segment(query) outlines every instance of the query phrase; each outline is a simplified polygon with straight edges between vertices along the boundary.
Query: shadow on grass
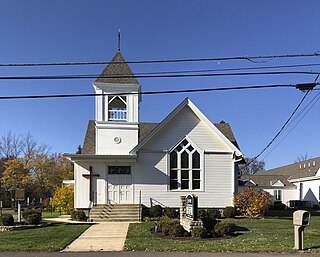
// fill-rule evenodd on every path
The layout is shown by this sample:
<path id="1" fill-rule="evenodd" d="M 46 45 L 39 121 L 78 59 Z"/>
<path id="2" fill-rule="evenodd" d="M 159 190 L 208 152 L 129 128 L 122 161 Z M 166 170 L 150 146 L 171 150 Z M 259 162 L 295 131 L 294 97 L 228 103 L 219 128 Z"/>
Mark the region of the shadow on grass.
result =
<path id="1" fill-rule="evenodd" d="M 320 246 L 314 246 L 310 247 L 305 249 L 305 250 L 318 249 L 320 248 Z"/>
<path id="2" fill-rule="evenodd" d="M 293 213 L 297 210 L 293 209 L 288 209 L 286 210 L 270 210 L 266 213 L 265 218 L 272 218 L 283 219 L 292 220 L 293 217 Z M 320 211 L 318 210 L 309 210 L 311 214 L 311 216 L 320 216 Z"/>
<path id="3" fill-rule="evenodd" d="M 240 234 L 235 232 L 251 231 L 248 229 L 248 228 L 240 226 L 234 225 L 231 227 L 231 228 L 230 232 L 233 233 Z"/>

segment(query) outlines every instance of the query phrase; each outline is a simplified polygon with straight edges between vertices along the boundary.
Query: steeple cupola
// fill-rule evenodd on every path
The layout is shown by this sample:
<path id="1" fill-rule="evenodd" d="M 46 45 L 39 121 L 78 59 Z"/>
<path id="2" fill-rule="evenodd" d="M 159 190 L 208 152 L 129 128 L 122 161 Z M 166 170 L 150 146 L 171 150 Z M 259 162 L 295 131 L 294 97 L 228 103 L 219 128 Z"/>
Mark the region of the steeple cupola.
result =
<path id="1" fill-rule="evenodd" d="M 118 51 L 110 62 L 95 81 L 93 85 L 97 94 L 106 94 L 106 96 L 96 96 L 96 121 L 121 122 L 139 122 L 139 104 L 141 101 L 141 97 L 135 93 L 139 93 L 141 87 L 138 83 L 130 68 L 124 59 L 120 51 Z"/>
<path id="2" fill-rule="evenodd" d="M 128 154 L 130 151 L 138 142 L 139 103 L 141 102 L 141 95 L 136 94 L 140 92 L 141 87 L 132 72 L 132 71 L 124 59 L 120 51 L 117 51 L 110 63 L 105 68 L 99 76 L 93 83 L 93 86 L 96 92 L 100 96 L 96 96 L 96 152 L 99 154 Z"/>

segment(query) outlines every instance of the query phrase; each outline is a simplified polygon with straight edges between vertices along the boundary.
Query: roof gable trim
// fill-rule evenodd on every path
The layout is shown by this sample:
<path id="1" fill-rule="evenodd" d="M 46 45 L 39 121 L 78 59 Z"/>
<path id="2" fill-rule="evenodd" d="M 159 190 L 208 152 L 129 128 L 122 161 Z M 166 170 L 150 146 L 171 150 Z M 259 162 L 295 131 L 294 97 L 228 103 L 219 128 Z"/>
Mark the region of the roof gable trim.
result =
<path id="1" fill-rule="evenodd" d="M 244 184 L 244 186 L 257 186 L 257 185 L 254 181 L 250 179 L 251 180 L 246 181 Z"/>
<path id="2" fill-rule="evenodd" d="M 181 102 L 160 124 L 146 137 L 135 147 L 132 149 L 130 153 L 135 153 L 142 147 L 153 137 L 170 121 L 186 106 L 188 106 L 198 118 L 206 124 L 211 130 L 215 132 L 215 133 L 231 150 L 235 152 L 237 156 L 241 156 L 243 155 L 239 149 L 235 147 L 227 137 L 208 119 L 191 101 L 191 100 L 187 98 Z"/>
<path id="3" fill-rule="evenodd" d="M 283 186 L 281 187 L 285 186 L 282 182 L 282 181 L 278 179 L 279 180 L 274 181 L 270 181 L 271 186 Z"/>

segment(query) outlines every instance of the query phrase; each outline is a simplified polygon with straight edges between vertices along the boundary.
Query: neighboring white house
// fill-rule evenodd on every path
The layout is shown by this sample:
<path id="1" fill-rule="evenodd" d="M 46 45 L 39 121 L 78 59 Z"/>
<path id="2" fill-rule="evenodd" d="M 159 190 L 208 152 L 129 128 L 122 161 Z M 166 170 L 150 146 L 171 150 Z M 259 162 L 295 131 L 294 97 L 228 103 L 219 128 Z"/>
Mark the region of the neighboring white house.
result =
<path id="1" fill-rule="evenodd" d="M 299 201 L 304 201 L 311 206 L 319 204 L 320 200 L 320 157 L 318 157 L 277 168 L 252 175 L 245 175 L 241 177 L 242 186 L 255 186 L 269 192 L 273 197 L 273 201 L 280 201 L 290 207 L 290 201 L 298 200 Z"/>
<path id="2" fill-rule="evenodd" d="M 139 121 L 139 105 L 141 101 L 141 88 L 128 65 L 118 51 L 107 66 L 93 84 L 96 93 L 105 95 L 96 97 L 96 121 L 89 121 L 88 127 L 81 154 L 65 154 L 74 164 L 75 208 L 80 209 L 87 209 L 94 204 L 125 203 L 136 204 L 141 203 L 147 206 L 155 204 L 172 207 L 179 207 L 179 196 L 194 192 L 199 198 L 199 207 L 220 207 L 233 206 L 233 194 L 237 192 L 238 180 L 238 163 L 243 160 L 242 155 L 229 124 L 222 122 L 214 124 L 187 98 L 180 104 L 160 123 L 143 123 Z"/>

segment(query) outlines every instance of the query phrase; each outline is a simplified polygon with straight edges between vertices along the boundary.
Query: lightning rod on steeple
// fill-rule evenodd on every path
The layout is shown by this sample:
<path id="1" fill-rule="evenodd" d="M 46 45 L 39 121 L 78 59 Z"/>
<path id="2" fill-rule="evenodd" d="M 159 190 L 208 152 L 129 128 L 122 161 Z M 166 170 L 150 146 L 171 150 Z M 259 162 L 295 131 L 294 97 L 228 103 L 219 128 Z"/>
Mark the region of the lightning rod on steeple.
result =
<path id="1" fill-rule="evenodd" d="M 120 51 L 120 30 L 119 28 L 118 35 L 118 51 Z"/>

